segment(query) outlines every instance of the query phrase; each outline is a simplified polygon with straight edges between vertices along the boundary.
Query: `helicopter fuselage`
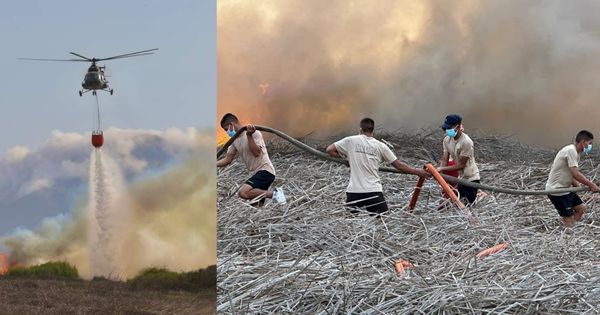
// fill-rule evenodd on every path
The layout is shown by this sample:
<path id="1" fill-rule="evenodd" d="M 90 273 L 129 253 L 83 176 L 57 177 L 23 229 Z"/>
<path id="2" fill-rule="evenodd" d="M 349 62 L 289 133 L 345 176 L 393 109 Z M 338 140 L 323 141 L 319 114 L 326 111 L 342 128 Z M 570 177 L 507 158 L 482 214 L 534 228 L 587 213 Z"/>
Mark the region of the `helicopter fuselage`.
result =
<path id="1" fill-rule="evenodd" d="M 79 93 L 80 97 L 85 93 L 91 91 L 93 95 L 96 95 L 96 90 L 103 90 L 110 93 L 112 96 L 113 90 L 109 88 L 107 79 L 104 73 L 104 67 L 98 66 L 93 62 L 85 76 L 82 85 L 83 89 Z"/>
<path id="2" fill-rule="evenodd" d="M 90 71 L 88 72 L 87 72 L 82 83 L 82 87 L 87 90 L 100 90 L 107 89 L 108 87 L 108 82 L 103 72 L 101 71 Z"/>

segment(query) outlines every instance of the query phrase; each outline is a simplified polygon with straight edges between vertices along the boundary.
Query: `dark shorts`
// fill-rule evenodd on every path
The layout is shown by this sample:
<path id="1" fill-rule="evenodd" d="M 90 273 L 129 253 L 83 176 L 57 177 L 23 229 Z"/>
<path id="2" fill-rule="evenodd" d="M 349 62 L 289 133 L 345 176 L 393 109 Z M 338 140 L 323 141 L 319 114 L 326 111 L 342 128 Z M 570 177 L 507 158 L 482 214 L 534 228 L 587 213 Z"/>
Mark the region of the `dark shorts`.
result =
<path id="1" fill-rule="evenodd" d="M 352 208 L 366 208 L 367 211 L 374 213 L 382 213 L 388 211 L 388 206 L 386 202 L 382 192 L 356 193 L 350 193 L 346 192 L 346 206 Z M 350 210 L 354 213 L 359 212 L 356 210 Z"/>
<path id="2" fill-rule="evenodd" d="M 461 199 L 465 198 L 467 199 L 469 204 L 473 204 L 475 202 L 477 195 L 478 189 L 458 184 L 457 190 L 458 190 Z M 475 180 L 471 182 L 480 183 L 480 180 Z"/>
<path id="3" fill-rule="evenodd" d="M 549 199 L 558 211 L 559 215 L 562 217 L 566 217 L 573 216 L 574 214 L 573 208 L 584 203 L 582 201 L 576 193 L 572 192 L 566 195 L 558 196 L 548 195 Z"/>
<path id="4" fill-rule="evenodd" d="M 260 170 L 248 179 L 245 183 L 251 186 L 251 187 L 263 190 L 268 190 L 270 186 L 273 182 L 276 176 L 267 171 L 263 170 Z"/>

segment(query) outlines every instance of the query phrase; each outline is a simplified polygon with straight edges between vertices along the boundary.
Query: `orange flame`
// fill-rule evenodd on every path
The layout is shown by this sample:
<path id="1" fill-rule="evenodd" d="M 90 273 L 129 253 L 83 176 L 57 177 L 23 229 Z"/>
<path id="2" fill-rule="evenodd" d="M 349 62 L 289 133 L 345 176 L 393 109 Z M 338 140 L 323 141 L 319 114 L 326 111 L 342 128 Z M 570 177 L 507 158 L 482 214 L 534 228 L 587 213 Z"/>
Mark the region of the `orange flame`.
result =
<path id="1" fill-rule="evenodd" d="M 8 271 L 8 260 L 6 255 L 1 253 L 0 254 L 0 275 L 3 275 L 7 273 Z"/>

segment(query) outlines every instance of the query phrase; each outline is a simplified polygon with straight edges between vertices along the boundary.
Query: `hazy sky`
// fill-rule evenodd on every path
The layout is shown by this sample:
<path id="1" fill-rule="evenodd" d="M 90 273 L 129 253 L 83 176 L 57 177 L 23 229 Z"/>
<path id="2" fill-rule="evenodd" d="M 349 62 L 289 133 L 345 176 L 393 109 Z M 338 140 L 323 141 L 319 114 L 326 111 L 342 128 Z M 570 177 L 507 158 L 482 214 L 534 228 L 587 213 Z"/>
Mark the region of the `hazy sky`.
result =
<path id="1" fill-rule="evenodd" d="M 154 55 L 105 62 L 110 76 L 109 83 L 114 90 L 114 96 L 99 91 L 104 130 L 111 126 L 123 128 L 157 129 L 195 127 L 202 129 L 214 126 L 216 99 L 216 5 L 215 0 L 140 1 L 45 1 L 25 0 L 5 2 L 0 11 L 0 37 L 2 41 L 0 52 L 0 155 L 15 146 L 37 147 L 49 140 L 52 130 L 81 133 L 93 129 L 93 110 L 95 102 L 91 93 L 80 97 L 78 91 L 89 64 L 76 62 L 42 62 L 17 60 L 18 57 L 69 59 L 71 51 L 90 57 L 106 57 L 145 49 L 160 48 Z"/>

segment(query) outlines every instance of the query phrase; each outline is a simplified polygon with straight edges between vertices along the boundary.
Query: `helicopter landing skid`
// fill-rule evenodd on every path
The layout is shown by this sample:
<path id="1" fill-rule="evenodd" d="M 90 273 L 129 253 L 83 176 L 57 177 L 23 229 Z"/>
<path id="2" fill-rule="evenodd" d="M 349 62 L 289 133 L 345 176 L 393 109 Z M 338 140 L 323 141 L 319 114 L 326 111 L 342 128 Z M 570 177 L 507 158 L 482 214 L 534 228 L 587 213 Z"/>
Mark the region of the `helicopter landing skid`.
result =
<path id="1" fill-rule="evenodd" d="M 97 95 L 96 90 L 80 90 L 79 93 L 80 97 L 84 95 L 83 94 L 87 93 L 91 91 L 93 96 Z M 113 95 L 113 89 L 102 89 L 102 91 L 104 91 L 108 93 L 110 93 L 110 95 Z"/>

